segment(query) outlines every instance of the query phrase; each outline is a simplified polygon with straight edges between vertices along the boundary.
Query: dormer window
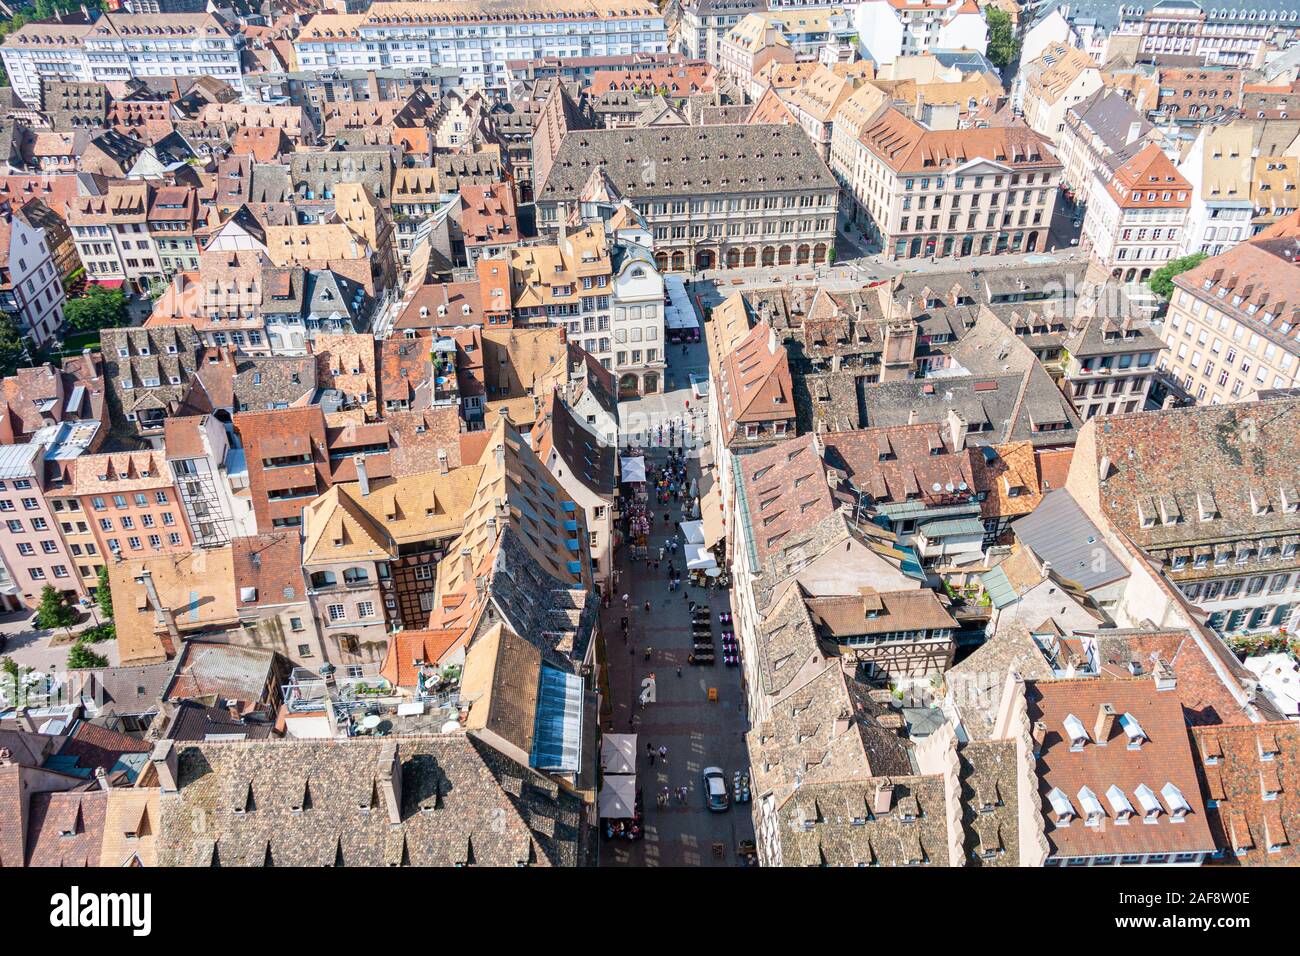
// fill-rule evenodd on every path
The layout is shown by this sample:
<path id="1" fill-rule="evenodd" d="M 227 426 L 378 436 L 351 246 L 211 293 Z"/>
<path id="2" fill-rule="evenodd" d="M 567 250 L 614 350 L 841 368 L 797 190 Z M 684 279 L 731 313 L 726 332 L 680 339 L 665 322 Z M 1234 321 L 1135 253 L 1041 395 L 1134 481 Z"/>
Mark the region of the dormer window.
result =
<path id="1" fill-rule="evenodd" d="M 1143 823 L 1148 824 L 1154 824 L 1158 822 L 1159 816 L 1163 809 L 1158 798 L 1153 790 L 1145 784 L 1141 784 L 1134 790 L 1143 812 Z"/>
<path id="2" fill-rule="evenodd" d="M 1100 826 L 1105 818 L 1105 812 L 1100 802 L 1092 790 L 1085 785 L 1079 790 L 1078 795 L 1085 819 L 1085 825 L 1092 827 Z"/>
<path id="3" fill-rule="evenodd" d="M 1112 785 L 1106 792 L 1106 796 L 1114 814 L 1117 825 L 1127 825 L 1136 812 L 1124 791 L 1117 785 Z"/>
<path id="4" fill-rule="evenodd" d="M 1082 722 L 1074 714 L 1069 714 L 1063 721 L 1066 739 L 1070 741 L 1072 751 L 1081 751 L 1090 739 Z"/>
<path id="5" fill-rule="evenodd" d="M 1119 722 L 1128 738 L 1128 750 L 1139 750 L 1149 739 L 1137 719 L 1130 713 L 1126 712 L 1121 717 Z"/>
<path id="6" fill-rule="evenodd" d="M 1076 815 L 1073 807 L 1068 797 L 1059 787 L 1055 787 L 1048 793 L 1048 799 L 1058 826 L 1067 827 Z"/>
<path id="7" fill-rule="evenodd" d="M 1169 810 L 1171 822 L 1183 822 L 1191 811 L 1191 807 L 1179 788 L 1171 782 L 1167 782 L 1161 791 Z"/>

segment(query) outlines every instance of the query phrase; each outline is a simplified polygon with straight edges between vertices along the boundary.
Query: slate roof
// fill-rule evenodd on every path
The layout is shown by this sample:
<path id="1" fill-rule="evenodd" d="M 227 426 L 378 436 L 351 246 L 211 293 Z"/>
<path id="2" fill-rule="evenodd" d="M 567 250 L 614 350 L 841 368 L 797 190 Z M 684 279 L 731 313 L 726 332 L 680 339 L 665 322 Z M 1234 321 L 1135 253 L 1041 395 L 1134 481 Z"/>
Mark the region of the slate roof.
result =
<path id="1" fill-rule="evenodd" d="M 551 450 L 559 455 L 559 465 L 575 477 L 592 493 L 612 498 L 617 488 L 616 448 L 597 442 L 592 434 L 576 421 L 572 413 L 557 391 L 551 391 L 542 401 L 541 414 L 530 436 L 534 450 L 543 462 L 548 461 Z"/>
<path id="2" fill-rule="evenodd" d="M 1127 145 L 1132 123 L 1139 123 L 1139 140 L 1145 138 L 1153 126 L 1144 116 L 1136 111 L 1123 95 L 1104 88 L 1067 109 L 1065 119 L 1066 125 L 1076 130 L 1085 129 L 1100 140 L 1106 148 L 1116 153 Z"/>
<path id="3" fill-rule="evenodd" d="M 1034 511 L 1014 522 L 1012 528 L 1018 540 L 1032 549 L 1040 560 L 1050 562 L 1053 571 L 1067 581 L 1072 581 L 1087 591 L 1099 588 L 1129 576 L 1126 567 L 1106 544 L 1100 531 L 1090 520 L 1068 490 L 1061 488 L 1049 492 Z"/>
<path id="4" fill-rule="evenodd" d="M 140 715 L 157 706 L 172 678 L 175 668 L 175 660 L 152 664 L 103 668 L 89 671 L 80 695 L 93 699 L 97 705 L 96 717 L 100 719 L 117 716 Z"/>
<path id="5" fill-rule="evenodd" d="M 715 125 L 572 131 L 566 135 L 544 181 L 538 185 L 536 196 L 540 203 L 563 201 L 580 192 L 595 166 L 601 165 L 623 195 L 633 200 L 663 195 L 761 192 L 836 188 L 836 181 L 801 129 L 783 125 Z M 648 158 L 653 165 L 647 182 L 642 162 Z"/>
<path id="6" fill-rule="evenodd" d="M 159 864 L 166 866 L 342 865 L 346 866 L 577 865 L 585 861 L 581 800 L 538 774 L 497 753 L 470 733 L 399 740 L 311 740 L 197 744 L 179 748 L 179 793 L 163 793 Z M 394 761 L 400 768 L 399 823 L 391 823 L 384 793 Z"/>

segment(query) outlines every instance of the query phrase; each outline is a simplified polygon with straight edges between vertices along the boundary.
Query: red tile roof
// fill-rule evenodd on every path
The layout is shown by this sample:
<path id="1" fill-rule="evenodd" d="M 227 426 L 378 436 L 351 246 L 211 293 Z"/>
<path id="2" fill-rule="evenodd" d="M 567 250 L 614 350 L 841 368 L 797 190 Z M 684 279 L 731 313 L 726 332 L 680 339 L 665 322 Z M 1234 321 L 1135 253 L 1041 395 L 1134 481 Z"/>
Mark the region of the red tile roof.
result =
<path id="1" fill-rule="evenodd" d="M 1208 727 L 1192 729 L 1196 767 L 1212 833 L 1226 864 L 1252 866 L 1294 866 L 1300 863 L 1300 736 L 1300 724 L 1288 721 L 1230 727 Z M 1266 800 L 1265 793 L 1275 794 Z"/>
<path id="2" fill-rule="evenodd" d="M 1215 848 L 1197 780 L 1179 696 L 1172 691 L 1157 691 L 1153 678 L 1123 679 L 1104 678 L 1025 682 L 1028 719 L 1044 728 L 1037 764 L 1040 798 L 1051 857 L 1147 855 L 1209 852 Z M 1161 805 L 1154 823 L 1145 822 L 1139 787 L 1149 788 Z M 1123 823 L 1107 792 L 1116 786 L 1135 814 Z M 1085 787 L 1102 807 L 1099 825 L 1086 826 Z M 1071 804 L 1073 819 L 1058 818 L 1049 795 L 1058 790 Z M 1135 719 L 1146 739 L 1138 749 L 1132 749 L 1122 722 Z M 1088 739 L 1076 750 L 1065 722 L 1072 716 L 1080 723 Z M 1190 808 L 1182 821 L 1174 820 L 1171 784 Z M 1098 718 L 1104 705 L 1109 705 L 1115 716 L 1104 733 L 1097 732 L 1105 724 Z"/>
<path id="3" fill-rule="evenodd" d="M 416 662 L 435 665 L 450 651 L 455 647 L 462 636 L 468 636 L 462 629 L 447 630 L 414 630 L 397 632 L 388 642 L 388 650 L 380 672 L 386 678 L 395 686 L 407 688 L 416 686 L 420 666 Z"/>

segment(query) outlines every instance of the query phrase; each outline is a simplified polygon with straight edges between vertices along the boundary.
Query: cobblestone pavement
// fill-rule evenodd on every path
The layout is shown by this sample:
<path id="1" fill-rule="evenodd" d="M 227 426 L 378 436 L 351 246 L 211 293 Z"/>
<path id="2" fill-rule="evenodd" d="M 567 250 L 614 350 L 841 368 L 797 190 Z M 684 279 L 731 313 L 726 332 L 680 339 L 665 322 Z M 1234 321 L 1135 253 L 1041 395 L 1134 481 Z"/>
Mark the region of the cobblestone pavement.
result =
<path id="1" fill-rule="evenodd" d="M 619 580 L 611 608 L 603 613 L 602 629 L 607 643 L 612 711 L 605 732 L 638 733 L 638 781 L 645 807 L 645 839 L 636 842 L 602 841 L 602 865 L 657 866 L 735 865 L 738 841 L 754 839 L 749 804 L 734 805 L 724 813 L 710 812 L 705 805 L 700 772 L 709 765 L 723 768 L 729 785 L 735 769 L 748 770 L 749 761 L 743 735 L 747 728 L 739 667 L 693 666 L 685 662 L 692 643 L 688 600 L 709 603 L 717 641 L 719 613 L 730 610 L 729 591 L 688 587 L 669 592 L 666 561 L 657 572 L 644 561 L 630 562 L 626 548 L 619 563 Z M 679 505 L 658 506 L 649 552 L 656 557 L 660 546 L 678 530 Z M 661 810 L 655 797 L 664 786 L 672 790 L 684 785 L 690 790 L 684 805 L 674 798 Z M 644 678 L 655 674 L 656 702 L 636 706 Z M 646 745 L 667 747 L 667 761 L 648 759 Z M 664 462 L 666 452 L 650 451 L 647 464 Z M 620 618 L 629 616 L 629 638 L 623 639 Z M 714 858 L 713 843 L 724 844 L 724 858 Z M 708 688 L 717 688 L 719 701 L 708 701 Z M 630 608 L 624 612 L 621 593 L 628 593 Z M 666 507 L 671 517 L 669 525 L 661 519 Z M 690 474 L 696 476 L 697 463 L 690 461 Z M 647 644 L 653 649 L 649 661 L 644 658 Z M 647 600 L 652 606 L 648 615 L 643 608 Z"/>

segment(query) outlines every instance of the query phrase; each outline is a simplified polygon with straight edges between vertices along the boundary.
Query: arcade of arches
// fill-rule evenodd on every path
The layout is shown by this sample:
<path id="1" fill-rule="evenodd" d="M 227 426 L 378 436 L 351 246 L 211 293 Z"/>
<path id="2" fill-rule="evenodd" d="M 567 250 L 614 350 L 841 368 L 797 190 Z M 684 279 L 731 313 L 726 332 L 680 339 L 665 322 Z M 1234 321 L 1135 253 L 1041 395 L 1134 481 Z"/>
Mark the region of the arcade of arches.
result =
<path id="1" fill-rule="evenodd" d="M 695 249 L 693 269 L 697 271 L 725 268 L 748 268 L 779 265 L 820 265 L 828 263 L 831 250 L 829 242 L 795 243 L 736 245 L 722 249 L 707 247 Z M 662 271 L 680 272 L 692 268 L 689 250 L 678 249 L 657 251 L 655 257 L 658 268 Z"/>
<path id="2" fill-rule="evenodd" d="M 618 380 L 619 398 L 622 399 L 657 393 L 660 389 L 661 373 L 657 370 L 648 370 L 640 373 L 628 372 L 620 374 Z"/>

